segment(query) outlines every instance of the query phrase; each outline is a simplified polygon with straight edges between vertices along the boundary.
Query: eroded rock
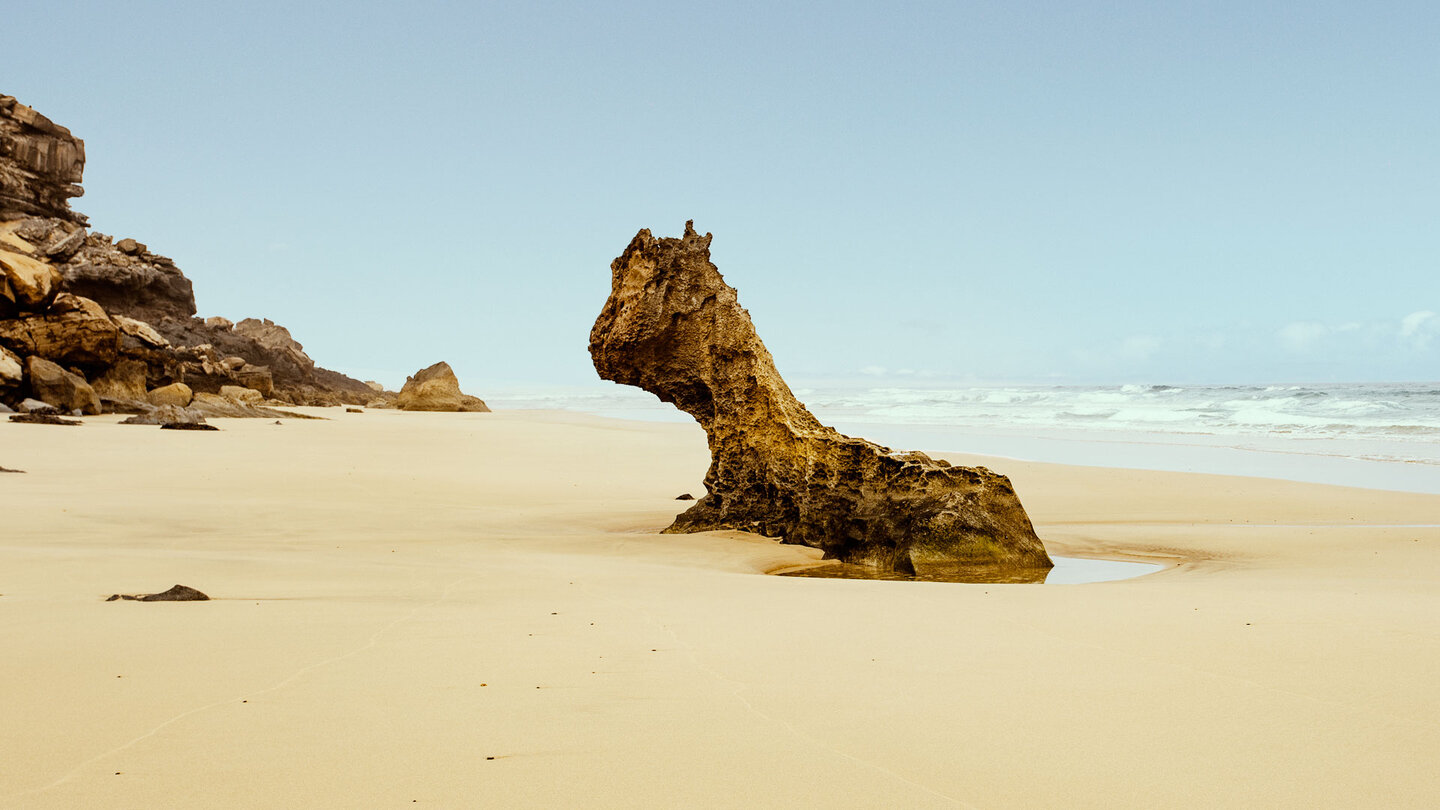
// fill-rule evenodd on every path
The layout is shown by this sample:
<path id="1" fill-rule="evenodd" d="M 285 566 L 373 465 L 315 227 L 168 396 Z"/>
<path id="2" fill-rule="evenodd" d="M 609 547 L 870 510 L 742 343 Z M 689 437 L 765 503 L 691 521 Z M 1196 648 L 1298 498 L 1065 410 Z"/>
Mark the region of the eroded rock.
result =
<path id="1" fill-rule="evenodd" d="M 0 345 L 0 390 L 7 390 L 19 388 L 23 381 L 23 368 L 19 356 Z"/>
<path id="2" fill-rule="evenodd" d="M 263 395 L 258 391 L 248 387 L 227 385 L 221 387 L 219 395 L 232 401 L 244 404 L 257 405 L 264 401 Z"/>
<path id="3" fill-rule="evenodd" d="M 119 357 L 120 331 L 104 310 L 94 301 L 67 293 L 60 293 L 44 314 L 26 314 L 14 319 L 0 320 L 0 343 L 20 354 L 38 356 L 60 363 L 96 369 L 108 367 Z"/>
<path id="4" fill-rule="evenodd" d="M 0 95 L 0 343 L 21 357 L 39 356 L 82 372 L 97 381 L 128 359 L 144 364 L 147 389 L 183 381 L 196 392 L 217 393 L 225 385 L 242 385 L 284 402 L 317 406 L 365 402 L 375 394 L 364 383 L 315 365 L 285 328 L 264 320 L 246 319 L 239 330 L 226 318 L 198 319 L 192 284 L 174 263 L 134 238 L 116 238 L 86 229 L 86 217 L 70 210 L 67 199 L 80 195 L 85 145 L 66 130 L 9 96 Z M 119 388 L 106 402 L 134 402 L 120 396 L 133 386 L 135 366 L 123 371 Z M 0 398 L 11 405 L 24 389 L 0 378 Z"/>
<path id="5" fill-rule="evenodd" d="M 469 412 L 489 412 L 490 410 L 481 399 L 461 393 L 457 377 L 449 365 L 442 361 L 419 371 L 407 379 L 395 401 L 395 406 L 406 411 Z"/>
<path id="6" fill-rule="evenodd" d="M 162 426 L 166 424 L 185 423 L 204 423 L 204 417 L 199 411 L 181 406 L 171 405 L 163 405 L 132 416 L 120 422 L 120 424 Z"/>
<path id="7" fill-rule="evenodd" d="M 926 566 L 964 564 L 1048 568 L 1052 564 L 1008 478 L 984 468 L 955 467 L 917 452 L 898 453 L 862 439 L 847 437 L 823 425 L 796 399 L 775 368 L 748 315 L 709 258 L 710 234 L 700 236 L 688 222 L 683 237 L 658 239 L 642 229 L 612 265 L 612 291 L 591 332 L 589 349 L 600 377 L 647 390 L 693 416 L 706 431 L 713 459 L 704 481 L 709 492 L 675 520 L 667 533 L 736 528 L 822 549 L 826 557 L 907 573 Z"/>
<path id="8" fill-rule="evenodd" d="M 25 367 L 31 390 L 35 398 L 52 406 L 64 413 L 79 411 L 85 414 L 93 415 L 101 413 L 101 403 L 97 394 L 84 378 L 44 358 L 31 356 L 25 360 Z"/>
<path id="9" fill-rule="evenodd" d="M 137 594 L 133 595 L 121 594 L 114 594 L 105 600 L 112 601 L 123 600 L 149 602 L 166 601 L 207 601 L 211 598 L 199 590 L 180 584 L 176 584 L 166 591 L 152 594 Z"/>
<path id="10" fill-rule="evenodd" d="M 0 219 L 21 215 L 53 217 L 84 225 L 85 218 L 69 210 L 68 199 L 83 194 L 80 184 L 85 162 L 84 143 L 66 129 L 8 95 L 0 95 Z"/>
<path id="11" fill-rule="evenodd" d="M 67 419 L 48 413 L 16 413 L 8 417 L 10 422 L 32 424 L 77 426 L 82 424 L 80 420 Z"/>
<path id="12" fill-rule="evenodd" d="M 107 400 L 124 403 L 138 403 L 146 401 L 147 368 L 145 363 L 135 359 L 123 357 L 102 374 L 91 381 L 91 386 L 103 401 Z"/>
<path id="13" fill-rule="evenodd" d="M 87 235 L 76 253 L 61 269 L 67 290 L 99 302 L 107 311 L 151 324 L 159 324 L 168 318 L 187 319 L 197 312 L 192 283 L 168 257 L 151 253 L 143 246 L 131 239 L 123 239 L 116 243 L 107 235 L 93 232 Z M 134 246 L 132 250 L 126 251 L 124 246 Z"/>
<path id="14" fill-rule="evenodd" d="M 11 299 L 17 309 L 25 311 L 38 311 L 47 307 L 59 291 L 62 278 L 60 272 L 47 262 L 5 249 L 0 248 L 0 271 L 8 285 L 10 293 L 7 297 Z"/>
<path id="15" fill-rule="evenodd" d="M 149 391 L 146 395 L 146 399 L 151 405 L 160 406 L 174 406 L 182 408 L 189 405 L 194 397 L 194 392 L 186 383 L 173 383 Z"/>

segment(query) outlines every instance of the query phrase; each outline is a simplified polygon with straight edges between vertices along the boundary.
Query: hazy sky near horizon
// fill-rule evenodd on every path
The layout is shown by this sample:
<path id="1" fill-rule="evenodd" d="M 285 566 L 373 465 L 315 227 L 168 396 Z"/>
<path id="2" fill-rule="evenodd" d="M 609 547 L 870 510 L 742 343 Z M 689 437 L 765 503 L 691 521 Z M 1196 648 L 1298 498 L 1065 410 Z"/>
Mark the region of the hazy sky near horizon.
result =
<path id="1" fill-rule="evenodd" d="M 288 327 L 320 364 L 397 387 L 407 373 L 445 358 L 473 394 L 497 386 L 595 381 L 585 343 L 609 288 L 609 264 L 639 228 L 676 236 L 688 218 L 715 236 L 711 254 L 791 381 L 851 378 L 876 382 L 1254 382 L 1440 380 L 1440 6 L 1432 3 L 1075 2 L 891 3 L 74 3 L 8 6 L 0 86 L 87 141 L 86 196 L 73 202 L 100 232 L 136 238 L 175 260 L 194 282 L 201 316 L 268 317 Z"/>

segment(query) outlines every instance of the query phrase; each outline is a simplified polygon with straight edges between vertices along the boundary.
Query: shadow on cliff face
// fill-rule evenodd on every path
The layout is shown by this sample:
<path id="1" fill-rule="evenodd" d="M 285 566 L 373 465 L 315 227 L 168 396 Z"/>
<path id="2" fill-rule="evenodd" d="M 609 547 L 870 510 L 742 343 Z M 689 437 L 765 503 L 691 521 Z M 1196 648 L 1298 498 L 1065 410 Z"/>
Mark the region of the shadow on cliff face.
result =
<path id="1" fill-rule="evenodd" d="M 728 529 L 756 532 L 824 550 L 826 558 L 907 575 L 929 567 L 1032 569 L 1043 574 L 1052 564 L 1008 478 L 984 468 L 956 467 L 918 452 L 897 452 L 825 427 L 796 399 L 780 375 L 733 288 L 727 285 L 708 256 L 712 235 L 700 236 L 689 222 L 681 238 L 658 238 L 642 229 L 612 264 L 612 290 L 591 332 L 589 349 L 600 377 L 644 389 L 693 416 L 707 432 L 713 460 L 704 481 L 709 493 L 678 517 L 667 533 Z"/>

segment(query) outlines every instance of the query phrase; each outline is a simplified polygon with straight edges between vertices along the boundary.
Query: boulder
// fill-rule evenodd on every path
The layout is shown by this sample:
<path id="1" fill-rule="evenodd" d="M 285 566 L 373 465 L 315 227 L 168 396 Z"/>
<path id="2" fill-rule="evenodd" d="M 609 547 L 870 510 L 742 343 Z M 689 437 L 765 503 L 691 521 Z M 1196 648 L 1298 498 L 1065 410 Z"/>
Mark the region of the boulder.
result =
<path id="1" fill-rule="evenodd" d="M 396 407 L 409 411 L 434 411 L 455 412 L 460 411 L 489 412 L 488 407 L 479 399 L 462 394 L 457 378 L 449 365 L 442 361 L 419 371 L 415 375 L 408 377 L 395 402 Z"/>
<path id="2" fill-rule="evenodd" d="M 247 387 L 226 385 L 220 388 L 220 396 L 233 401 L 244 404 L 261 404 L 264 400 L 263 395 L 258 391 Z"/>
<path id="3" fill-rule="evenodd" d="M 264 397 L 270 397 L 274 389 L 273 380 L 270 370 L 266 367 L 247 364 L 232 373 L 233 378 L 242 386 L 256 390 Z"/>
<path id="4" fill-rule="evenodd" d="M 27 398 L 18 403 L 16 410 L 21 413 L 57 414 L 61 412 L 60 409 L 53 405 L 34 398 Z"/>
<path id="5" fill-rule="evenodd" d="M 84 228 L 73 226 L 69 229 L 59 228 L 50 235 L 46 243 L 41 247 L 45 256 L 57 264 L 62 264 L 69 261 L 79 250 L 83 246 L 88 234 Z"/>
<path id="6" fill-rule="evenodd" d="M 155 348 L 166 348 L 170 346 L 169 341 L 162 336 L 149 324 L 123 315 L 111 315 L 112 319 L 123 335 L 134 338 L 140 345 Z"/>
<path id="7" fill-rule="evenodd" d="M 122 358 L 90 383 L 101 400 L 110 400 L 130 403 L 147 401 L 146 385 L 147 381 L 147 367 L 144 362 L 131 358 Z"/>
<path id="8" fill-rule="evenodd" d="M 317 419 L 321 418 L 289 411 L 279 410 L 260 404 L 241 402 L 216 394 L 204 392 L 196 392 L 189 408 L 205 417 L 254 418 L 274 418 L 281 417 L 295 419 Z"/>
<path id="9" fill-rule="evenodd" d="M 225 318 L 217 316 L 213 316 L 205 319 L 204 324 L 210 328 L 223 331 L 230 331 L 234 325 L 231 321 Z"/>
<path id="10" fill-rule="evenodd" d="M 704 481 L 708 492 L 664 531 L 673 533 L 723 529 L 751 531 L 824 550 L 824 557 L 910 574 L 932 567 L 979 566 L 1044 569 L 1052 564 L 1008 478 L 982 467 L 957 467 L 917 452 L 903 453 L 826 428 L 797 400 L 779 374 L 737 295 L 710 261 L 711 234 L 700 236 L 688 222 L 682 237 L 658 239 L 642 229 L 612 264 L 612 291 L 591 331 L 589 350 L 600 377 L 644 389 L 693 416 L 706 431 L 713 459 Z"/>
<path id="11" fill-rule="evenodd" d="M 21 360 L 17 355 L 0 346 L 0 391 L 17 389 L 23 382 L 23 368 Z"/>
<path id="12" fill-rule="evenodd" d="M 46 309 L 59 291 L 62 280 L 61 273 L 49 263 L 5 249 L 0 247 L 0 271 L 8 283 L 9 295 L 18 309 L 24 311 L 40 311 Z"/>
<path id="13" fill-rule="evenodd" d="M 173 405 L 164 405 L 157 407 L 153 407 L 144 413 L 138 414 L 121 421 L 120 424 L 135 425 L 161 425 L 175 423 L 204 423 L 204 416 L 195 410 Z"/>
<path id="14" fill-rule="evenodd" d="M 39 356 L 63 364 L 99 368 L 108 367 L 118 358 L 120 345 L 120 331 L 102 308 L 94 301 L 67 293 L 57 295 L 47 313 L 22 315 L 18 318 L 0 321 L 0 343 L 19 354 Z"/>
<path id="15" fill-rule="evenodd" d="M 177 382 L 151 390 L 145 396 L 150 405 L 159 406 L 173 405 L 182 408 L 189 405 L 194 397 L 192 389 L 184 383 Z"/>
<path id="16" fill-rule="evenodd" d="M 384 392 L 385 390 L 384 386 L 380 383 L 375 381 L 364 381 L 365 385 L 375 392 Z"/>
<path id="17" fill-rule="evenodd" d="M 100 400 L 96 393 L 83 377 L 73 373 L 46 359 L 32 356 L 26 359 L 26 374 L 34 397 L 66 413 L 77 411 L 91 415 L 100 413 Z"/>

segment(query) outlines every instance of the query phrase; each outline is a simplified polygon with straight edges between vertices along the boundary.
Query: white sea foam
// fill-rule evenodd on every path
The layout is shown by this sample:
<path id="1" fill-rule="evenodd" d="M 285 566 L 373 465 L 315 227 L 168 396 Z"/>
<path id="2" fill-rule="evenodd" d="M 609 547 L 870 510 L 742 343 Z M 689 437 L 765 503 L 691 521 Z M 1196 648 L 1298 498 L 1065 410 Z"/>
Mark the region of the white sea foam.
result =
<path id="1" fill-rule="evenodd" d="M 964 451 L 1072 463 L 1220 472 L 1440 492 L 1440 383 L 1381 384 L 1188 386 L 1142 385 L 1108 386 L 1006 386 L 931 388 L 810 386 L 796 392 L 823 422 L 891 446 L 939 451 Z M 610 387 L 519 392 L 486 398 L 495 408 L 556 408 L 633 419 L 687 421 L 688 417 L 636 388 Z"/>

